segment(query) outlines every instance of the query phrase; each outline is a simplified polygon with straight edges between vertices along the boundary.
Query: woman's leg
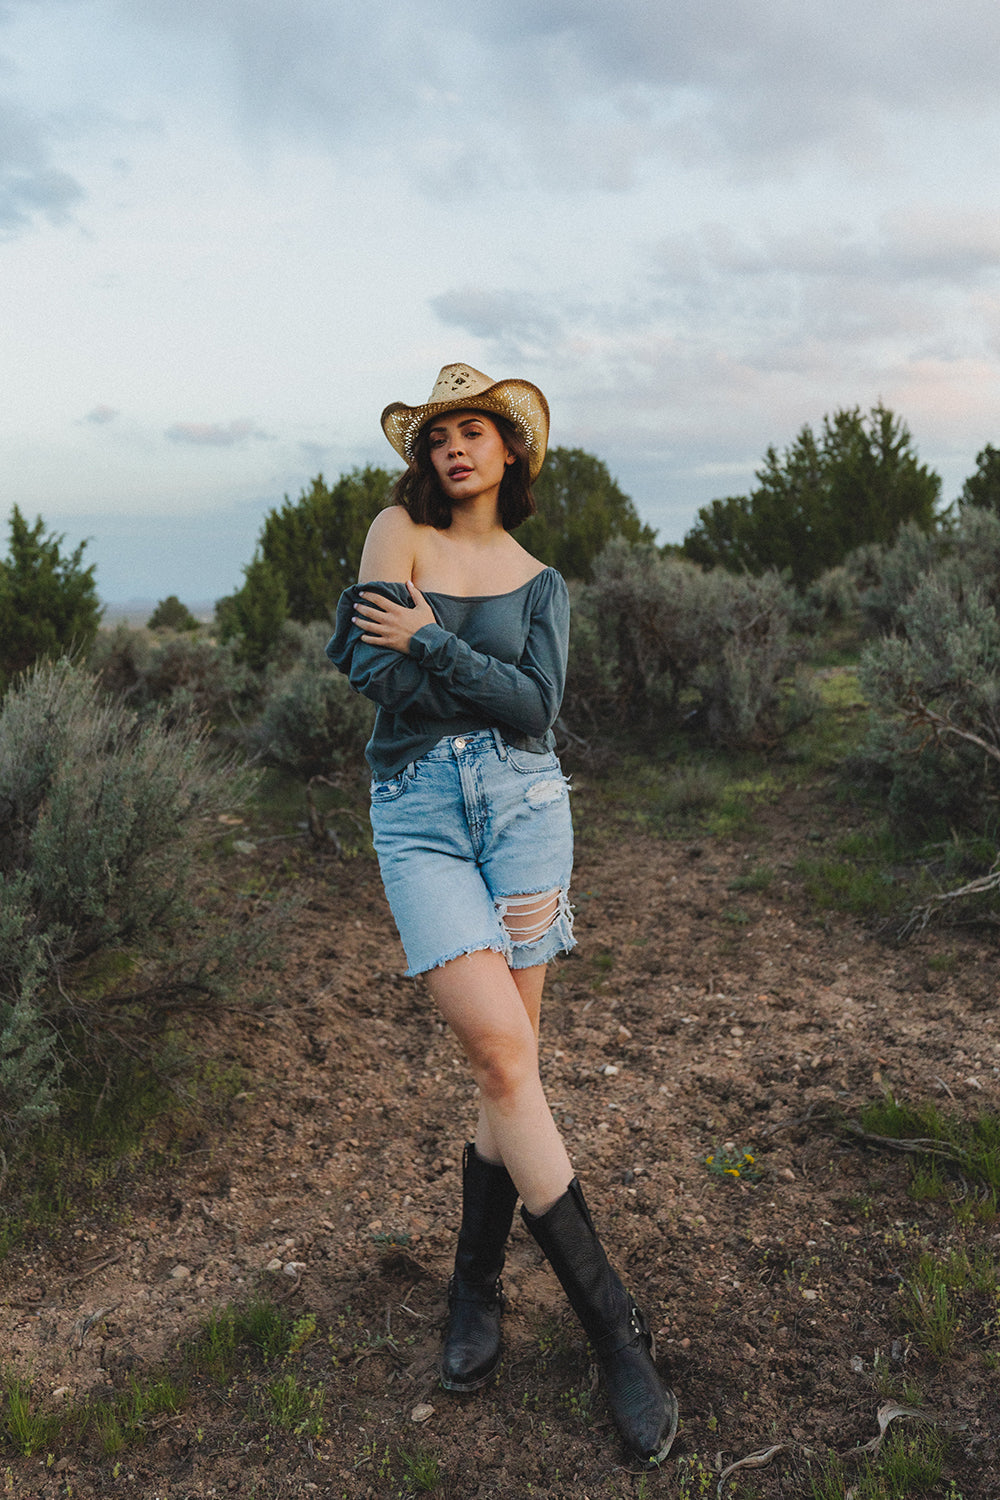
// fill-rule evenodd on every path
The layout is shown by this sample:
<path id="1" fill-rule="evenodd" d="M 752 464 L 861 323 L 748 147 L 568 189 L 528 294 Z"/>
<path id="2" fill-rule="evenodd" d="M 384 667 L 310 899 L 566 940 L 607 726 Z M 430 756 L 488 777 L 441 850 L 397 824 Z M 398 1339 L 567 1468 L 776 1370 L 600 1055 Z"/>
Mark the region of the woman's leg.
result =
<path id="1" fill-rule="evenodd" d="M 523 1201 L 524 1221 L 555 1271 L 598 1356 L 614 1419 L 631 1451 L 644 1460 L 661 1461 L 670 1449 L 677 1426 L 677 1402 L 653 1365 L 649 1327 L 606 1258 L 543 1093 L 538 1072 L 537 1023 L 543 976 L 524 971 L 520 986 L 500 953 L 480 950 L 427 973 L 430 992 L 464 1048 L 481 1091 L 482 1111 L 492 1147 L 498 1152 Z M 499 1311 L 490 1323 L 488 1344 L 480 1329 L 468 1345 L 490 1375 L 498 1362 Z M 467 1349 L 461 1347 L 462 1367 L 474 1367 Z M 456 1323 L 453 1309 L 446 1350 L 452 1338 Z M 478 1385 L 480 1364 L 474 1365 Z"/>
<path id="2" fill-rule="evenodd" d="M 510 971 L 531 1024 L 537 1044 L 539 1032 L 541 1002 L 547 969 L 545 964 Z M 484 1161 L 497 1162 L 501 1160 L 501 1153 L 493 1138 L 486 1111 L 481 1104 L 475 1137 L 476 1152 Z"/>
<path id="3" fill-rule="evenodd" d="M 481 1110 L 490 1137 L 482 1146 L 485 1159 L 503 1160 L 529 1213 L 540 1216 L 562 1196 L 574 1176 L 568 1156 L 544 1096 L 538 1072 L 537 1024 L 544 970 L 511 971 L 501 953 L 483 950 L 455 959 L 425 974 L 433 998 L 464 1049 L 481 1092 Z M 514 972 L 525 975 L 519 984 Z"/>

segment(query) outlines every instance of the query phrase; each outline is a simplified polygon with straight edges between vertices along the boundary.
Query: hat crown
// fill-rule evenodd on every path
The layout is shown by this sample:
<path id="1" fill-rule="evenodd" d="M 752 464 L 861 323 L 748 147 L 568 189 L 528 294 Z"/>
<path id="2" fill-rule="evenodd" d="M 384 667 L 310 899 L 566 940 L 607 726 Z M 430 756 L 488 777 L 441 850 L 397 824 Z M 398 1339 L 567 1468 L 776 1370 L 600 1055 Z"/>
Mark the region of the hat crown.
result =
<path id="1" fill-rule="evenodd" d="M 477 395 L 490 388 L 495 382 L 488 376 L 465 364 L 452 364 L 442 367 L 428 401 L 428 405 L 453 401 L 456 397 Z"/>
<path id="2" fill-rule="evenodd" d="M 394 450 L 408 463 L 413 463 L 415 442 L 421 427 L 431 419 L 450 411 L 475 410 L 508 419 L 520 433 L 528 450 L 530 478 L 534 480 L 540 470 L 547 446 L 549 426 L 549 408 L 543 393 L 530 382 L 518 379 L 495 380 L 467 364 L 454 363 L 442 367 L 427 403 L 415 407 L 396 401 L 385 407 L 381 419 L 383 429 Z"/>

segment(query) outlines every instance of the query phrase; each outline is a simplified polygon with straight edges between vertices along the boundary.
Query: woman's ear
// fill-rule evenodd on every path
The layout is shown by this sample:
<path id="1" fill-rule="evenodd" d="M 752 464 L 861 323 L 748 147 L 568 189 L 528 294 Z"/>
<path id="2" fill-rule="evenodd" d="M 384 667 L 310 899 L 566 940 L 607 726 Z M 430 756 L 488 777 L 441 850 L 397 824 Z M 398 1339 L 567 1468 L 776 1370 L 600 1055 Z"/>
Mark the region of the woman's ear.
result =
<path id="1" fill-rule="evenodd" d="M 506 449 L 505 464 L 508 466 L 512 464 L 516 461 L 516 455 Z"/>

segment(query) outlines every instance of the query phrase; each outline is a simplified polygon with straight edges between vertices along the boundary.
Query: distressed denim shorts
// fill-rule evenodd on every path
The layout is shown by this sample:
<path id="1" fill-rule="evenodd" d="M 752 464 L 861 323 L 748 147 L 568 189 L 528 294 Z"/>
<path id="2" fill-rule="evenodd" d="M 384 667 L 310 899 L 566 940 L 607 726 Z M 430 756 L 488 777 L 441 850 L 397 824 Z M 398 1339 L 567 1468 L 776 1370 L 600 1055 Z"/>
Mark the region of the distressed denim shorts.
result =
<path id="1" fill-rule="evenodd" d="M 501 952 L 513 970 L 541 964 L 574 946 L 568 890 L 574 854 L 567 783 L 554 752 L 532 753 L 510 747 L 494 729 L 443 739 L 392 779 L 371 782 L 371 820 L 384 888 L 406 953 L 410 977 L 433 969 L 453 959 L 481 949 Z M 531 921 L 541 893 L 557 897 L 555 915 L 550 901 L 538 932 Z M 513 937 L 504 922 L 507 916 L 518 936 Z"/>

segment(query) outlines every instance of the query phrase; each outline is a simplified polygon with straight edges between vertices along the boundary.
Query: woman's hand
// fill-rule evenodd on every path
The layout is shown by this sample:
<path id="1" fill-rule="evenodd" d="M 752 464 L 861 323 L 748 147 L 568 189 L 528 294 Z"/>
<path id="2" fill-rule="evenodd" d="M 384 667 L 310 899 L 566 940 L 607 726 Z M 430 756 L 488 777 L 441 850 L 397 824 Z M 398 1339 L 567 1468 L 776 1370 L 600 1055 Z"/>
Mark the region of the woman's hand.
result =
<path id="1" fill-rule="evenodd" d="M 412 636 L 425 625 L 435 623 L 433 611 L 423 595 L 410 580 L 406 586 L 415 607 L 398 604 L 383 595 L 375 593 L 362 593 L 352 621 L 363 630 L 362 642 L 408 654 Z"/>

